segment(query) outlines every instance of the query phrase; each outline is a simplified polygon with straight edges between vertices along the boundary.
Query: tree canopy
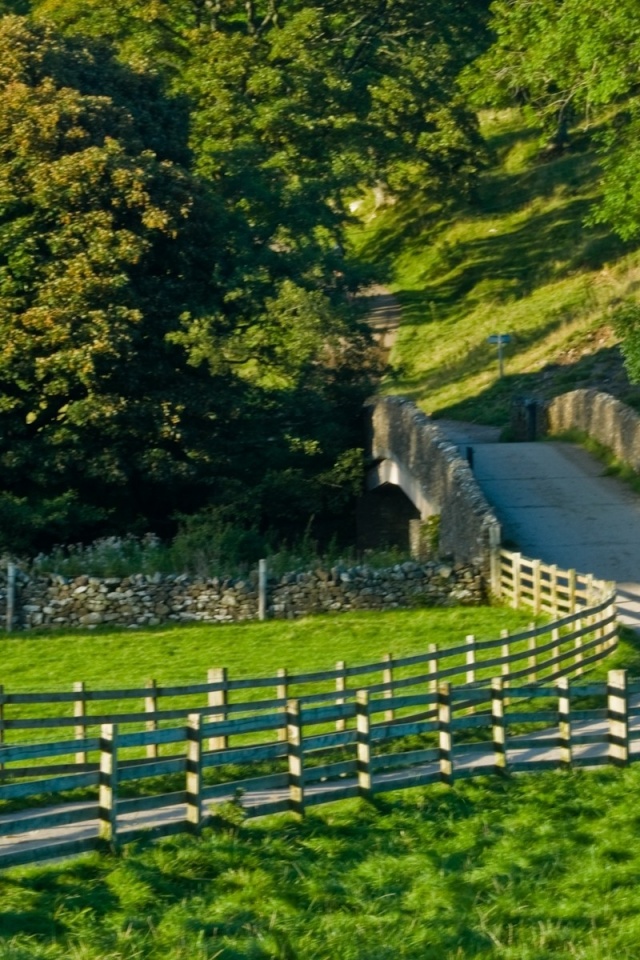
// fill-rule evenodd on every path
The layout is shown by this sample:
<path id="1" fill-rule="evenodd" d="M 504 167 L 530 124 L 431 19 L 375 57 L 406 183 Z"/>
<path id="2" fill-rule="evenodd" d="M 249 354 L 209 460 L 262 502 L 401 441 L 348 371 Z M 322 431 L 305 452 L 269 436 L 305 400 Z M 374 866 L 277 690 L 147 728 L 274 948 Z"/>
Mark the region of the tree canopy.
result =
<path id="1" fill-rule="evenodd" d="M 640 157 L 640 28 L 637 5 L 633 0 L 624 0 L 607 6 L 588 0 L 542 0 L 524 3 L 519 0 L 497 0 L 491 6 L 494 42 L 472 68 L 476 89 L 476 100 L 501 104 L 519 103 L 541 120 L 551 142 L 561 147 L 567 144 L 569 127 L 579 119 L 597 130 L 603 170 L 603 200 L 594 212 L 594 220 L 609 223 L 625 240 L 640 235 L 640 191 L 636 174 Z"/>
<path id="2" fill-rule="evenodd" d="M 0 463 L 3 474 L 0 514 L 5 546 L 19 547 L 112 529 L 170 529 L 173 514 L 212 505 L 251 525 L 301 529 L 309 517 L 341 508 L 358 478 L 358 412 L 376 366 L 353 296 L 367 275 L 345 251 L 349 202 L 363 186 L 382 180 L 394 190 L 467 191 L 481 164 L 478 123 L 457 92 L 457 72 L 476 52 L 487 5 L 450 1 L 417 6 L 409 0 L 307 3 L 302 0 L 178 0 L 114 0 L 110 5 L 87 0 L 4 0 L 0 21 L 0 326 L 5 348 L 0 359 Z"/>

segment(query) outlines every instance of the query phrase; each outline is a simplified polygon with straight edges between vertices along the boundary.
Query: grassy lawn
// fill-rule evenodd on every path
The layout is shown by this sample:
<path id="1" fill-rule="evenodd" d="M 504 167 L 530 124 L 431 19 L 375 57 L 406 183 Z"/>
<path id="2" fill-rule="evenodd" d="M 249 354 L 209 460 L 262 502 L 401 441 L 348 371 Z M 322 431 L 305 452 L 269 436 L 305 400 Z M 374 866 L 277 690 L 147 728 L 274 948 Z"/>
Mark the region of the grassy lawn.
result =
<path id="1" fill-rule="evenodd" d="M 468 781 L 450 789 L 438 786 L 390 795 L 372 805 L 349 801 L 313 811 L 302 824 L 285 817 L 265 819 L 240 828 L 225 820 L 199 840 L 185 836 L 155 844 L 140 844 L 127 848 L 121 858 L 91 856 L 63 865 L 0 875 L 0 959 L 5 960 L 67 960 L 335 960 L 547 960 L 551 957 L 587 960 L 635 960 L 640 932 L 640 853 L 636 797 L 640 788 L 640 765 L 622 771 L 603 770 Z"/>
<path id="2" fill-rule="evenodd" d="M 640 392 L 628 384 L 608 320 L 609 308 L 635 289 L 640 275 L 640 257 L 637 247 L 626 245 L 602 227 L 584 226 L 591 202 L 598 197 L 598 169 L 586 135 L 575 133 L 571 150 L 556 159 L 540 159 L 537 132 L 525 129 L 517 111 L 486 113 L 482 126 L 497 163 L 485 173 L 473 204 L 454 212 L 431 209 L 422 197 L 379 211 L 354 241 L 366 258 L 383 266 L 403 305 L 403 320 L 384 389 L 413 398 L 427 413 L 505 425 L 513 394 L 555 395 L 579 385 L 600 385 L 637 404 Z M 505 377 L 499 381 L 495 346 L 487 344 L 488 335 L 500 332 L 512 334 L 505 356 Z"/>
<path id="3" fill-rule="evenodd" d="M 84 680 L 90 688 L 139 687 L 152 677 L 162 684 L 204 682 L 208 668 L 226 666 L 231 677 L 255 677 L 273 675 L 278 667 L 287 667 L 290 672 L 331 669 L 339 659 L 353 665 L 377 661 L 387 652 L 400 656 L 425 652 L 431 642 L 443 647 L 459 644 L 469 632 L 481 639 L 499 636 L 501 630 L 525 628 L 533 618 L 527 611 L 517 612 L 505 607 L 458 607 L 384 612 L 363 612 L 306 618 L 295 621 L 252 622 L 218 626 L 186 625 L 138 630 L 13 634 L 0 639 L 1 681 L 8 692 L 69 689 L 73 681 Z"/>

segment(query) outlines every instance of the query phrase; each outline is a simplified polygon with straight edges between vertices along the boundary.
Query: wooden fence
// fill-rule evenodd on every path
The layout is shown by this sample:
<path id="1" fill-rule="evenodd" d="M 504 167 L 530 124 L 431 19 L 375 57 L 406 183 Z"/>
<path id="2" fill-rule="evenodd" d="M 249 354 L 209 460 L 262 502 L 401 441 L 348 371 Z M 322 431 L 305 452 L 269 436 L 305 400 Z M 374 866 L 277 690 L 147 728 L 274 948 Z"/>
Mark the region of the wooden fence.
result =
<path id="1" fill-rule="evenodd" d="M 594 578 L 591 574 L 580 574 L 573 570 L 565 571 L 554 565 L 548 565 L 539 560 L 524 557 L 519 553 L 499 548 L 499 591 L 501 599 L 508 600 L 515 609 L 523 605 L 530 607 L 537 614 L 548 612 L 555 618 L 564 613 L 574 613 L 578 609 L 591 607 L 596 601 L 613 592 L 614 585 Z"/>
<path id="2" fill-rule="evenodd" d="M 605 760 L 612 758 L 612 735 L 628 760 L 629 690 L 640 693 L 640 684 L 622 689 L 612 673 L 607 684 L 591 684 L 570 694 L 567 676 L 578 676 L 613 649 L 617 642 L 615 595 L 610 585 L 545 568 L 504 551 L 505 593 L 537 610 L 568 611 L 558 620 L 508 636 L 481 641 L 470 635 L 455 647 L 440 650 L 431 644 L 424 653 L 351 667 L 340 661 L 333 670 L 288 675 L 284 669 L 269 677 L 232 679 L 224 669 L 211 670 L 205 683 L 163 687 L 151 681 L 143 689 L 89 690 L 82 682 L 61 693 L 12 693 L 0 688 L 0 804 L 25 807 L 17 813 L 0 815 L 0 867 L 71 854 L 134 837 L 151 828 L 163 835 L 201 824 L 204 804 L 234 800 L 243 791 L 243 805 L 249 815 L 288 810 L 300 813 L 313 804 L 473 774 L 530 760 L 508 759 L 508 725 L 557 724 L 551 739 L 563 739 L 558 757 L 537 757 L 537 763 L 573 762 L 571 725 L 589 719 L 575 707 L 575 697 L 603 697 L 601 711 L 590 712 L 590 721 L 603 721 L 605 707 L 620 725 L 604 732 Z M 43 798 L 61 803 L 38 814 Z M 526 705 L 538 700 L 544 703 L 536 712 Z M 465 742 L 465 730 L 476 743 Z M 69 803 L 69 790 L 79 799 Z"/>

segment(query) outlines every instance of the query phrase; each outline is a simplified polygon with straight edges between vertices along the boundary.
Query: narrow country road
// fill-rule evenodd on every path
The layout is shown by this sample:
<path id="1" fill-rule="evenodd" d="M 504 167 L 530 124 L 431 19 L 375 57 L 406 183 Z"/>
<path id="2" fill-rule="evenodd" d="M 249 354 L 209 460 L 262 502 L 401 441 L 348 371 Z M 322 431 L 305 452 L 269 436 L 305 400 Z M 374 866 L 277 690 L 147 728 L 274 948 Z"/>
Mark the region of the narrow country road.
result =
<path id="1" fill-rule="evenodd" d="M 473 472 L 482 491 L 495 510 L 502 527 L 503 542 L 526 555 L 569 569 L 573 568 L 617 583 L 621 621 L 640 630 L 640 496 L 620 481 L 605 475 L 603 465 L 579 446 L 562 442 L 497 443 L 498 430 L 443 420 L 437 422 L 450 441 L 458 446 L 464 457 L 472 450 Z"/>

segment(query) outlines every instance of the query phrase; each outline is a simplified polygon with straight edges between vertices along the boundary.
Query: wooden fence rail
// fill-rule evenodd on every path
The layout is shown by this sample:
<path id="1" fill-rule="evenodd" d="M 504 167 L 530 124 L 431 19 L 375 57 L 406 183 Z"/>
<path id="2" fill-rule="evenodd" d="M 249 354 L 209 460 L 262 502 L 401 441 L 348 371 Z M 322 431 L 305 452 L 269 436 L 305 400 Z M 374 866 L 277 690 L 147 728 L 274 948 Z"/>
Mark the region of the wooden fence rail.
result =
<path id="1" fill-rule="evenodd" d="M 640 759 L 640 681 L 629 681 L 624 670 L 611 670 L 606 681 L 573 684 L 565 677 L 554 683 L 506 685 L 501 675 L 490 682 L 456 686 L 444 682 L 434 691 L 372 699 L 366 689 L 344 698 L 345 703 L 306 707 L 295 699 L 286 704 L 287 740 L 210 750 L 209 740 L 220 736 L 221 721 L 207 721 L 200 712 L 192 713 L 185 724 L 166 731 L 146 730 L 123 735 L 116 724 L 102 724 L 100 736 L 82 741 L 82 750 L 99 752 L 98 771 L 19 781 L 0 785 L 0 801 L 23 801 L 46 794 L 50 797 L 81 788 L 94 790 L 94 798 L 50 808 L 44 813 L 32 808 L 0 817 L 0 868 L 132 840 L 150 825 L 159 836 L 200 827 L 209 816 L 208 803 L 228 802 L 241 806 L 248 817 L 287 810 L 300 815 L 315 804 L 357 796 L 369 798 L 389 790 L 437 782 L 451 784 L 461 778 L 487 773 L 607 764 L 624 765 Z M 161 734 L 169 734 L 182 746 L 181 756 L 122 766 L 121 757 L 131 745 L 157 744 Z M 222 722 L 227 735 L 278 731 L 282 718 L 280 710 L 259 717 L 234 719 Z M 180 776 L 182 789 L 151 796 L 127 796 L 125 786 L 172 774 Z M 0 756 L 7 767 L 38 755 L 50 756 L 55 744 L 2 746 Z M 35 845 L 18 838 L 35 829 L 51 830 L 71 825 L 79 836 Z M 210 774 L 240 765 L 247 771 L 225 782 L 213 782 Z M 387 710 L 412 712 L 391 722 L 384 720 Z M 355 728 L 335 731 L 335 720 L 355 721 Z M 270 772 L 264 773 L 264 762 L 271 764 Z"/>
<path id="2" fill-rule="evenodd" d="M 564 571 L 555 565 L 548 565 L 539 560 L 526 558 L 519 553 L 498 548 L 500 574 L 499 587 L 501 597 L 510 601 L 514 609 L 524 605 L 531 607 L 536 614 L 546 612 L 556 618 L 563 613 L 573 614 L 579 607 L 587 608 L 594 604 L 597 597 L 613 590 L 613 585 L 597 580 L 590 574 L 580 574 L 573 570 Z"/>
<path id="3" fill-rule="evenodd" d="M 333 670 L 234 679 L 223 669 L 210 670 L 206 683 L 164 686 L 152 681 L 137 689 L 91 690 L 78 680 L 68 692 L 12 692 L 0 687 L 0 811 L 9 804 L 28 807 L 17 814 L 0 813 L 0 867 L 63 855 L 131 839 L 150 827 L 163 834 L 199 827 L 207 802 L 242 802 L 248 816 L 290 809 L 299 814 L 312 805 L 350 796 L 365 797 L 411 784 L 447 782 L 479 772 L 596 762 L 628 763 L 640 713 L 633 696 L 640 693 L 640 682 L 630 685 L 623 673 L 611 671 L 607 683 L 570 686 L 569 681 L 606 656 L 618 643 L 613 586 L 501 551 L 503 592 L 514 603 L 554 612 L 554 622 L 485 641 L 468 634 L 459 645 L 441 650 L 428 643 L 424 653 L 351 667 L 340 661 Z M 50 838 L 45 845 L 28 840 L 30 830 L 59 830 L 74 825 L 73 839 Z M 61 803 L 44 814 L 33 808 L 46 796 Z M 583 697 L 601 698 L 601 707 L 580 710 Z M 87 798 L 68 803 L 68 791 L 84 791 Z M 154 792 L 153 778 L 162 778 L 164 793 Z"/>

